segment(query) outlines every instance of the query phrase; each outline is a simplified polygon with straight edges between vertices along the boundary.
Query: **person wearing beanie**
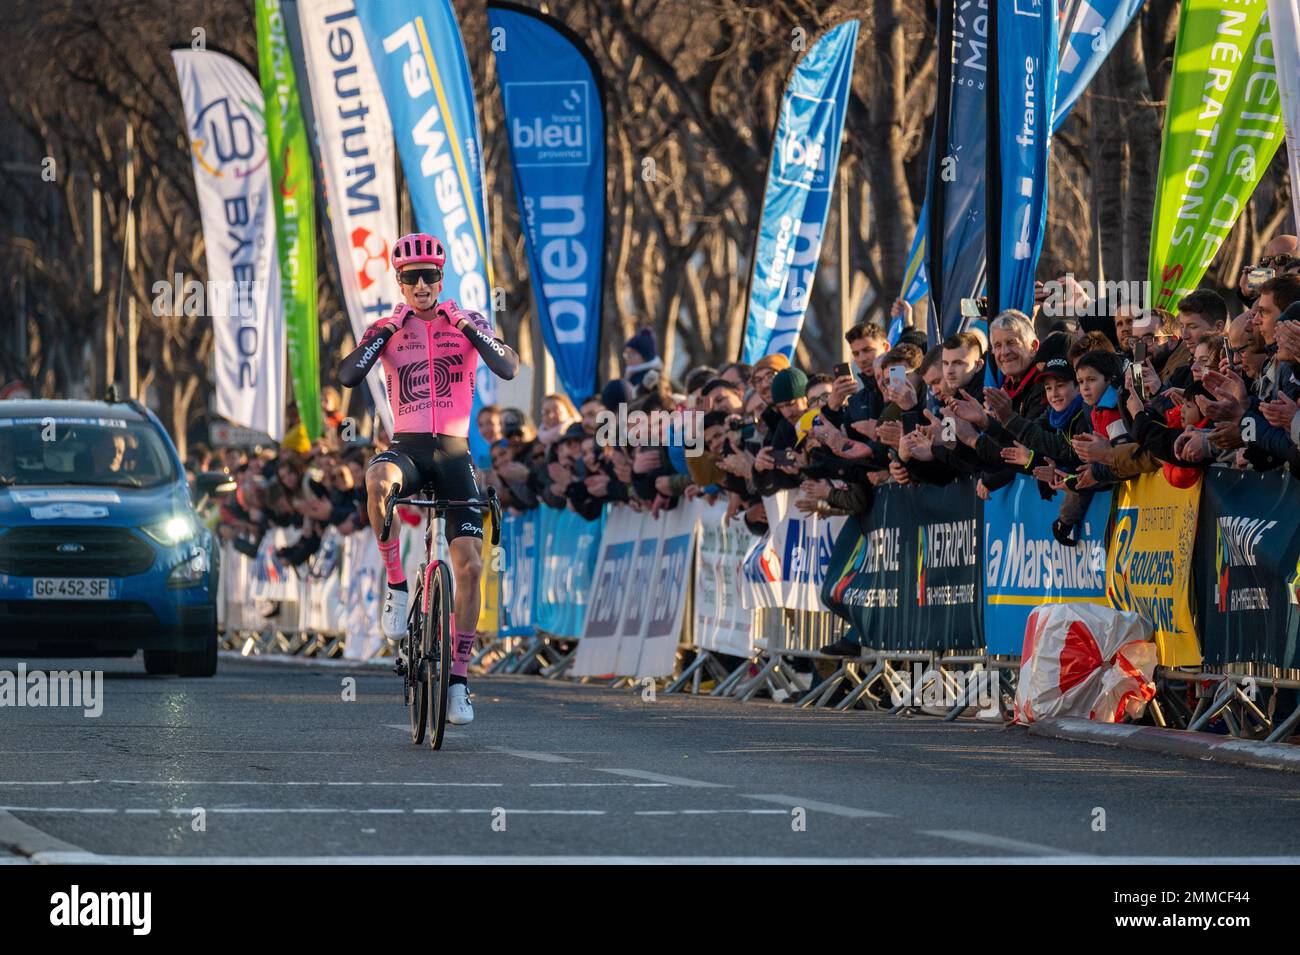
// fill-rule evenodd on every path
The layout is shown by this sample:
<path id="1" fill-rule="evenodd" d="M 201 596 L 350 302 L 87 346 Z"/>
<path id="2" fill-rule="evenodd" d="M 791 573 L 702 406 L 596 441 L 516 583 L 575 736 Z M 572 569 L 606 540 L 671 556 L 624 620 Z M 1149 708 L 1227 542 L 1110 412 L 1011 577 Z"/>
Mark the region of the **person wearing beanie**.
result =
<path id="1" fill-rule="evenodd" d="M 635 397 L 635 392 L 631 384 L 626 379 L 614 379 L 607 383 L 600 392 L 600 400 L 607 411 L 617 414 L 620 406 L 630 403 Z"/>
<path id="2" fill-rule="evenodd" d="M 754 366 L 750 378 L 750 384 L 763 402 L 761 416 L 764 427 L 769 434 L 781 422 L 781 416 L 772 405 L 771 385 L 776 374 L 790 367 L 789 359 L 783 354 L 777 353 L 761 358 Z"/>
<path id="3" fill-rule="evenodd" d="M 623 353 L 625 365 L 625 377 L 637 392 L 643 394 L 654 390 L 659 386 L 663 370 L 663 361 L 658 355 L 653 331 L 648 327 L 643 327 L 627 340 Z"/>
<path id="4" fill-rule="evenodd" d="M 797 487 L 801 483 L 797 464 L 790 462 L 782 463 L 786 453 L 794 451 L 798 443 L 797 422 L 808 409 L 806 373 L 796 368 L 787 367 L 773 376 L 769 389 L 771 397 L 771 409 L 780 419 L 770 433 L 766 444 L 757 455 L 754 466 L 754 484 L 761 495 L 769 496 L 781 490 Z"/>

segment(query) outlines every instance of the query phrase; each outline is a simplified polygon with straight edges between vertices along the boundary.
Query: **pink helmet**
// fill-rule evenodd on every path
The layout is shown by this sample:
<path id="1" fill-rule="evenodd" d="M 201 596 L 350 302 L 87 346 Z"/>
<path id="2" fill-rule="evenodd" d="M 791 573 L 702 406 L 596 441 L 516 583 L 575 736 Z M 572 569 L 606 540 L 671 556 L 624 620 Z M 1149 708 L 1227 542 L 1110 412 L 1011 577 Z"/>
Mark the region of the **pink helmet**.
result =
<path id="1" fill-rule="evenodd" d="M 393 248 L 391 258 L 394 269 L 399 270 L 410 264 L 427 263 L 442 267 L 445 261 L 445 250 L 441 241 L 432 235 L 421 233 L 413 233 L 398 239 Z"/>

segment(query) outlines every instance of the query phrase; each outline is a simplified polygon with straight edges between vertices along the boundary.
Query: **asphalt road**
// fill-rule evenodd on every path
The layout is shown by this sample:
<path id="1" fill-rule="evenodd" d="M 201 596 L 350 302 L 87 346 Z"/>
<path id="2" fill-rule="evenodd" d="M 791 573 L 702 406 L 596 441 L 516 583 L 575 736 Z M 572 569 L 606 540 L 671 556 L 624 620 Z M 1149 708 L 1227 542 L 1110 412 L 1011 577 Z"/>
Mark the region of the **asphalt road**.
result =
<path id="1" fill-rule="evenodd" d="M 637 693 L 528 678 L 472 679 L 478 720 L 468 728 L 451 727 L 442 752 L 411 744 L 397 678 L 384 669 L 303 667 L 225 660 L 212 681 L 146 676 L 139 661 L 27 661 L 28 668 L 104 668 L 104 712 L 96 719 L 70 708 L 0 708 L 0 861 L 68 861 L 357 858 L 671 858 L 1108 861 L 1124 858 L 1300 857 L 1300 795 L 1295 775 L 1038 738 L 996 726 L 858 712 L 793 711 L 789 706 Z M 345 678 L 355 678 L 355 701 L 344 701 Z M 0 659 L 0 670 L 15 671 L 18 661 Z"/>

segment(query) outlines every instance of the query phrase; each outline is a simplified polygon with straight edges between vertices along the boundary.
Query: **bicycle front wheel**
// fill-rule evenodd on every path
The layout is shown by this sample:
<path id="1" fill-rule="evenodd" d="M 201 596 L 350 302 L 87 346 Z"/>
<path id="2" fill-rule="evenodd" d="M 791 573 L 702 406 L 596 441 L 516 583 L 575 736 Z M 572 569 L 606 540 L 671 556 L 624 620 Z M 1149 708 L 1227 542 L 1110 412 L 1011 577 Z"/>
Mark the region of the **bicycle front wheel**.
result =
<path id="1" fill-rule="evenodd" d="M 428 612 L 424 620 L 424 646 L 426 654 L 426 693 L 429 704 L 430 746 L 435 749 L 441 749 L 446 723 L 448 689 L 451 666 L 452 642 L 455 638 L 451 631 L 452 594 L 449 567 L 439 560 L 428 576 L 429 596 Z"/>
<path id="2" fill-rule="evenodd" d="M 404 643 L 407 660 L 406 671 L 404 678 L 404 696 L 409 710 L 412 740 L 414 744 L 420 745 L 424 742 L 428 721 L 429 699 L 425 675 L 426 665 L 422 644 L 428 615 L 423 611 L 423 584 L 421 580 L 416 585 L 408 618 L 408 628 Z"/>

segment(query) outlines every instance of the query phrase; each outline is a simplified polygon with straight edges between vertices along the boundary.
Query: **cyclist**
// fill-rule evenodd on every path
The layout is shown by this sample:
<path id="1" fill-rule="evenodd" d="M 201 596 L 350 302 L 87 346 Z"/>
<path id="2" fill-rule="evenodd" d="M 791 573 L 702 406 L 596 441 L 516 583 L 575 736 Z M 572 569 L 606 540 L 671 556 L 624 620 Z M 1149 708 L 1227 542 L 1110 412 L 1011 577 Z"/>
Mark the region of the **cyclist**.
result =
<path id="1" fill-rule="evenodd" d="M 467 441 L 475 383 L 476 355 L 499 377 L 512 380 L 520 367 L 517 354 L 494 334 L 491 326 L 481 313 L 462 310 L 454 300 L 439 302 L 446 252 L 442 241 L 430 235 L 417 232 L 398 239 L 391 256 L 403 299 L 390 317 L 372 324 L 338 371 L 338 380 L 349 388 L 357 386 L 377 363 L 382 363 L 395 428 L 389 448 L 373 458 L 366 473 L 370 525 L 377 530 L 383 527 L 384 507 L 390 488 L 397 484 L 400 493 L 412 494 L 431 483 L 440 497 L 462 500 L 478 499 L 478 487 Z M 443 514 L 455 585 L 455 633 L 448 698 L 448 722 L 462 726 L 474 720 L 467 685 L 467 670 L 479 611 L 483 518 L 479 511 L 455 508 Z M 398 535 L 378 545 L 386 569 L 387 585 L 381 627 L 387 639 L 398 641 L 405 635 L 409 589 L 403 572 Z"/>

